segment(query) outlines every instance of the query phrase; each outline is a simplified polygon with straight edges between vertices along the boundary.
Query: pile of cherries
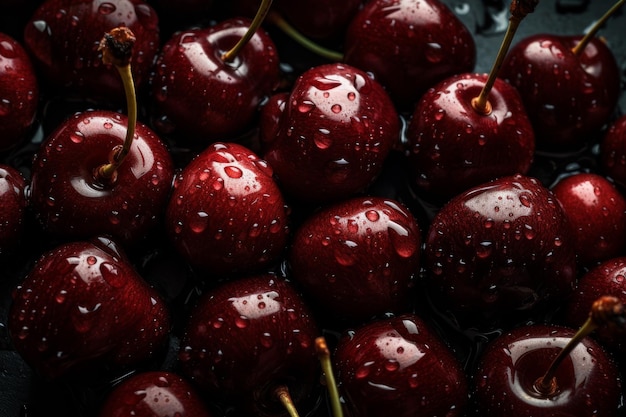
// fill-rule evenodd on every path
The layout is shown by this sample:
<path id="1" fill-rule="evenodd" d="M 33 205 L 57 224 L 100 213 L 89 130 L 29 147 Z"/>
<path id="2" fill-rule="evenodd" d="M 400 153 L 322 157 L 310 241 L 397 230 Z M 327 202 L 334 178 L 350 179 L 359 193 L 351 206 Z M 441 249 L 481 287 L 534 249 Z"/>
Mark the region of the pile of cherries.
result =
<path id="1" fill-rule="evenodd" d="M 35 417 L 53 414 L 81 417 L 330 416 L 625 416 L 622 376 L 626 374 L 626 168 L 626 49 L 621 37 L 622 3 L 532 0 L 455 2 L 435 0 L 238 0 L 234 1 L 112 0 L 0 0 L 0 165 L 0 407 L 5 415 Z M 566 32 L 584 19 L 587 28 Z"/>

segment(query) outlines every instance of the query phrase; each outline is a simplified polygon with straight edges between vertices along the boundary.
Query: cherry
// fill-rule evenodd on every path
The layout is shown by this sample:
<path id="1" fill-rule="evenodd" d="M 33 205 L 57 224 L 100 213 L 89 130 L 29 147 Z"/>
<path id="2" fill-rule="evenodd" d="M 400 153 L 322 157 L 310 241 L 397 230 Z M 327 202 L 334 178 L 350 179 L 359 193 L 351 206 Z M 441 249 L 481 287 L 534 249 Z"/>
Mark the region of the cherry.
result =
<path id="1" fill-rule="evenodd" d="M 203 400 L 196 391 L 192 384 L 180 376 L 170 371 L 147 371 L 136 374 L 121 382 L 107 397 L 99 413 L 99 417 L 123 417 L 127 416 L 146 417 L 210 417 L 212 413 L 208 409 Z"/>
<path id="2" fill-rule="evenodd" d="M 27 203 L 25 195 L 26 180 L 22 174 L 16 169 L 10 166 L 4 164 L 0 164 L 0 255 L 5 255 L 11 252 L 19 246 L 22 241 Z"/>
<path id="3" fill-rule="evenodd" d="M 5 151 L 15 147 L 24 141 L 34 125 L 37 110 L 39 95 L 39 87 L 35 72 L 28 55 L 20 43 L 8 35 L 0 32 L 0 151 Z"/>
<path id="4" fill-rule="evenodd" d="M 15 349 L 36 372 L 47 380 L 83 378 L 91 373 L 113 373 L 145 362 L 159 353 L 167 339 L 170 328 L 169 310 L 155 290 L 150 287 L 134 269 L 113 241 L 104 240 L 98 241 L 78 241 L 63 244 L 43 254 L 15 290 L 8 317 L 7 326 Z"/>
<path id="5" fill-rule="evenodd" d="M 400 125 L 398 115 L 388 95 L 378 83 L 361 70 L 345 64 L 334 63 L 316 66 L 304 72 L 295 83 L 285 104 L 276 108 L 281 111 L 277 127 L 267 123 L 271 132 L 262 132 L 263 141 L 263 155 L 273 169 L 279 184 L 287 196 L 296 200 L 317 203 L 328 202 L 363 191 L 381 173 L 386 157 L 399 140 Z"/>
<path id="6" fill-rule="evenodd" d="M 620 405 L 622 396 L 619 372 L 611 357 L 592 338 L 584 338 L 591 330 L 605 322 L 614 322 L 618 325 L 624 326 L 624 308 L 616 305 L 616 301 L 612 296 L 597 300 L 598 305 L 593 307 L 591 316 L 579 332 L 558 326 L 537 324 L 518 327 L 495 339 L 484 351 L 474 377 L 475 388 L 473 394 L 477 415 L 488 417 L 511 415 L 553 416 L 558 415 L 582 415 L 615 416 Z"/>
<path id="7" fill-rule="evenodd" d="M 438 0 L 377 0 L 367 2 L 351 21 L 346 33 L 344 62 L 374 74 L 374 78 L 384 86 L 399 109 L 412 110 L 414 105 L 427 90 L 435 84 L 451 76 L 473 70 L 476 59 L 476 49 L 473 37 L 467 28 L 445 4 Z"/>
<path id="8" fill-rule="evenodd" d="M 345 398 L 346 407 L 351 415 L 366 417 L 393 415 L 399 417 L 422 415 L 433 416 L 463 416 L 466 408 L 468 392 L 466 377 L 456 357 L 445 343 L 425 321 L 411 313 L 391 318 L 372 321 L 348 333 L 341 338 L 334 354 L 340 390 Z"/>
<path id="9" fill-rule="evenodd" d="M 563 208 L 571 224 L 574 231 L 576 243 L 575 248 L 580 264 L 586 265 L 605 260 L 618 255 L 624 254 L 626 250 L 626 199 L 612 182 L 600 175 L 591 173 L 577 173 L 561 179 L 552 187 L 552 191 Z"/>
<path id="10" fill-rule="evenodd" d="M 425 266 L 429 272 L 426 280 L 439 308 L 450 310 L 464 326 L 470 323 L 483 327 L 498 325 L 509 326 L 517 320 L 524 320 L 559 305 L 574 289 L 576 274 L 575 239 L 564 211 L 552 193 L 535 178 L 519 175 L 500 178 L 470 189 L 451 199 L 434 217 L 427 233 Z"/>
<path id="11" fill-rule="evenodd" d="M 301 409 L 310 408 L 315 401 L 314 395 L 319 373 L 314 342 L 318 335 L 318 330 L 307 306 L 295 289 L 289 282 L 278 276 L 268 274 L 247 277 L 227 282 L 202 295 L 193 309 L 182 338 L 179 356 L 181 368 L 185 375 L 192 379 L 209 398 L 226 408 L 245 415 L 274 416 L 284 414 L 279 395 L 284 395 L 287 388 L 295 405 Z"/>
<path id="12" fill-rule="evenodd" d="M 124 244 L 131 246 L 136 244 L 156 227 L 163 213 L 171 188 L 172 179 L 174 175 L 172 159 L 166 145 L 145 125 L 136 121 L 137 110 L 129 64 L 126 58 L 115 64 L 124 79 L 128 103 L 129 117 L 110 111 L 86 111 L 76 114 L 65 121 L 42 143 L 33 160 L 31 179 L 31 205 L 44 230 L 57 237 L 68 238 L 87 238 L 97 234 L 109 234 Z M 133 36 L 128 30 L 116 28 L 103 39 L 103 49 L 116 45 L 128 52 L 132 49 Z M 105 52 L 105 59 L 115 61 L 115 52 Z"/>
<path id="13" fill-rule="evenodd" d="M 616 107 L 620 89 L 620 71 L 614 55 L 604 41 L 594 36 L 597 31 L 624 1 L 620 0 L 585 36 L 571 36 L 548 34 L 534 34 L 519 41 L 511 50 L 502 66 L 501 76 L 518 89 L 536 135 L 538 148 L 560 151 L 576 149 L 586 143 L 608 122 Z"/>
<path id="14" fill-rule="evenodd" d="M 600 165 L 604 173 L 617 183 L 623 188 L 626 187 L 626 114 L 616 120 L 610 125 L 601 142 L 600 149 Z"/>
<path id="15" fill-rule="evenodd" d="M 137 36 L 137 43 L 132 53 L 133 75 L 139 88 L 143 87 L 147 82 L 149 71 L 160 45 L 158 18 L 153 8 L 143 0 L 47 0 L 39 6 L 24 29 L 24 45 L 33 58 L 34 63 L 45 79 L 45 87 L 53 91 L 61 91 L 63 95 L 69 94 L 67 90 L 89 100 L 119 103 L 123 93 L 123 85 L 107 65 L 103 65 L 98 52 L 99 41 L 103 34 L 119 26 L 126 26 Z"/>
<path id="16" fill-rule="evenodd" d="M 203 271 L 222 277 L 235 273 L 246 273 L 259 270 L 278 260 L 286 246 L 288 235 L 288 211 L 281 192 L 273 178 L 271 167 L 248 148 L 238 144 L 217 142 L 211 145 L 191 161 L 175 179 L 173 194 L 168 202 L 165 222 L 167 232 L 177 251 L 193 266 Z"/>
<path id="17" fill-rule="evenodd" d="M 303 287 L 306 295 L 313 297 L 314 305 L 323 306 L 318 313 L 330 316 L 335 323 L 339 317 L 361 322 L 386 313 L 409 312 L 413 296 L 412 287 L 419 269 L 421 238 L 420 228 L 415 218 L 404 205 L 391 199 L 372 197 L 354 197 L 329 206 L 309 216 L 295 232 L 288 259 L 291 270 L 291 278 Z"/>

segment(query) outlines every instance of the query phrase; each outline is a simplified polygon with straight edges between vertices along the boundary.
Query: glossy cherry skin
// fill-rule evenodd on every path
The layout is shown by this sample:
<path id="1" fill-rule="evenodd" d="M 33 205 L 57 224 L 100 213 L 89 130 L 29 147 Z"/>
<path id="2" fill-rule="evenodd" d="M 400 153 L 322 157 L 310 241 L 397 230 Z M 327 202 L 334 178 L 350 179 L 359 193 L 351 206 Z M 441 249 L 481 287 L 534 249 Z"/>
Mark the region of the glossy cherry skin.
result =
<path id="1" fill-rule="evenodd" d="M 146 371 L 132 376 L 118 385 L 107 397 L 98 415 L 100 417 L 124 417 L 128 416 L 143 417 L 208 417 L 212 415 L 195 389 L 189 382 L 177 374 L 167 371 Z"/>
<path id="2" fill-rule="evenodd" d="M 361 0 L 345 0 L 340 2 L 331 0 L 306 0 L 295 2 L 288 0 L 277 0 L 274 7 L 292 25 L 302 34 L 309 38 L 319 40 L 342 39 L 347 28 L 365 1 Z"/>
<path id="3" fill-rule="evenodd" d="M 0 33 L 0 152 L 14 147 L 23 141 L 29 132 L 35 120 L 39 96 L 39 87 L 35 72 L 29 57 L 21 44 L 8 35 Z"/>
<path id="4" fill-rule="evenodd" d="M 626 115 L 623 115 L 613 122 L 610 126 L 601 142 L 600 153 L 600 165 L 604 173 L 621 186 L 626 188 Z"/>
<path id="5" fill-rule="evenodd" d="M 173 162 L 166 146 L 146 125 L 138 122 L 135 137 L 126 158 L 118 169 L 116 179 L 112 182 L 107 182 L 94 173 L 100 166 L 109 162 L 109 156 L 115 146 L 122 146 L 127 128 L 127 117 L 117 113 L 106 111 L 88 111 L 76 114 L 63 123 L 44 142 L 33 159 L 32 168 L 30 201 L 34 212 L 46 231 L 55 236 L 66 238 L 87 238 L 95 235 L 108 234 L 124 245 L 132 246 L 142 239 L 158 225 L 162 218 L 172 185 L 174 174 Z"/>
<path id="6" fill-rule="evenodd" d="M 345 397 L 349 415 L 364 417 L 377 417 L 390 416 L 405 417 L 421 415 L 428 416 L 463 416 L 466 408 L 468 392 L 466 377 L 457 359 L 442 339 L 418 316 L 407 314 L 388 319 L 373 321 L 342 336 L 334 353 L 334 360 L 340 391 Z"/>
<path id="7" fill-rule="evenodd" d="M 90 100 L 103 100 L 114 103 L 123 102 L 124 90 L 119 75 L 107 65 L 102 64 L 102 56 L 98 49 L 99 43 L 105 33 L 116 27 L 123 26 L 129 27 L 137 39 L 132 52 L 132 67 L 135 83 L 140 90 L 147 81 L 149 72 L 160 45 L 158 18 L 153 8 L 143 0 L 47 0 L 37 9 L 24 29 L 24 45 L 33 58 L 34 63 L 45 78 L 45 87 L 54 91 L 59 90 L 64 94 L 73 93 Z"/>
<path id="8" fill-rule="evenodd" d="M 525 38 L 513 45 L 502 65 L 499 76 L 517 87 L 536 134 L 538 148 L 554 150 L 575 149 L 593 137 L 609 119 L 615 110 L 620 90 L 620 71 L 614 56 L 605 42 L 598 38 L 594 38 L 577 57 L 572 51 L 583 36 L 562 36 L 543 34 L 537 34 Z"/>
<path id="9" fill-rule="evenodd" d="M 591 338 L 585 338 L 570 354 L 563 362 L 556 372 L 558 392 L 547 397 L 540 394 L 534 386 L 535 381 L 545 373 L 552 361 L 576 332 L 571 329 L 551 325 L 520 326 L 496 338 L 483 352 L 478 367 L 473 378 L 474 386 L 472 394 L 478 416 L 491 417 L 518 415 L 531 416 L 616 416 L 621 396 L 621 383 L 619 373 L 610 356 Z"/>
<path id="10" fill-rule="evenodd" d="M 563 178 L 551 188 L 563 208 L 572 226 L 576 241 L 576 251 L 580 264 L 589 265 L 626 253 L 626 199 L 612 182 L 603 176 L 593 173 L 578 173 Z"/>
<path id="11" fill-rule="evenodd" d="M 259 104 L 279 85 L 279 58 L 273 42 L 266 32 L 258 30 L 231 64 L 226 62 L 221 57 L 243 37 L 251 22 L 243 19 L 229 19 L 218 24 L 204 29 L 192 29 L 176 33 L 164 46 L 159 56 L 151 82 L 151 86 L 154 108 L 154 123 L 160 131 L 171 136 L 181 143 L 203 149 L 211 142 L 232 140 L 251 126 L 257 114 Z"/>
<path id="12" fill-rule="evenodd" d="M 453 198 L 435 215 L 426 237 L 426 267 L 429 272 L 427 282 L 440 308 L 452 311 L 461 323 L 466 320 L 474 326 L 510 325 L 518 320 L 524 320 L 558 306 L 573 291 L 576 275 L 575 240 L 565 213 L 552 193 L 537 180 L 528 176 L 517 175 L 501 178 L 473 188 Z"/>
<path id="13" fill-rule="evenodd" d="M 194 308 L 184 330 L 179 357 L 182 371 L 210 398 L 239 415 L 277 416 L 286 414 L 273 392 L 280 385 L 287 385 L 291 396 L 300 412 L 304 415 L 314 399 L 314 388 L 319 382 L 319 369 L 314 346 L 315 338 L 319 336 L 317 326 L 306 304 L 292 285 L 281 277 L 272 275 L 257 275 L 230 281 L 203 295 Z"/>
<path id="14" fill-rule="evenodd" d="M 579 279 L 576 290 L 568 300 L 564 309 L 564 319 L 566 324 L 573 327 L 580 327 L 585 321 L 593 303 L 600 297 L 606 295 L 617 297 L 622 303 L 626 303 L 626 257 L 620 256 L 604 261 L 587 272 Z M 616 354 L 616 358 L 621 361 L 626 350 L 626 331 L 615 326 L 600 327 L 592 334 L 592 338 L 596 339 L 605 347 Z"/>
<path id="15" fill-rule="evenodd" d="M 0 164 L 0 255 L 11 252 L 19 246 L 24 228 L 25 218 L 25 213 L 27 206 L 27 200 L 25 196 L 25 189 L 27 182 L 23 175 L 16 169 L 11 166 L 4 164 Z"/>
<path id="16" fill-rule="evenodd" d="M 77 241 L 63 244 L 44 254 L 39 258 L 26 277 L 14 291 L 7 323 L 13 345 L 22 358 L 43 377 L 50 380 L 65 378 L 83 378 L 93 372 L 117 372 L 147 361 L 163 348 L 170 330 L 170 319 L 167 307 L 155 290 L 151 288 L 133 268 L 122 253 L 113 246 L 105 246 L 101 243 Z"/>
<path id="17" fill-rule="evenodd" d="M 346 34 L 344 62 L 374 74 L 374 78 L 384 86 L 400 110 L 412 110 L 413 106 L 427 90 L 437 83 L 453 75 L 473 71 L 476 60 L 476 48 L 472 34 L 467 28 L 444 3 L 436 0 L 377 0 L 368 2 L 352 20 Z"/>
<path id="18" fill-rule="evenodd" d="M 450 77 L 428 90 L 416 106 L 408 126 L 406 136 L 410 149 L 409 158 L 411 170 L 409 175 L 414 187 L 418 190 L 445 200 L 477 185 L 502 176 L 527 173 L 533 160 L 535 148 L 535 139 L 533 131 L 517 91 L 500 79 L 496 80 L 488 98 L 493 110 L 485 116 L 472 107 L 472 99 L 479 95 L 486 80 L 486 74 L 466 74 Z"/>
<path id="19" fill-rule="evenodd" d="M 217 142 L 211 145 L 190 162 L 175 179 L 173 193 L 167 206 L 166 219 L 166 230 L 177 251 L 193 266 L 211 274 L 223 277 L 233 273 L 245 273 L 259 270 L 278 260 L 286 246 L 289 231 L 288 224 L 288 210 L 281 192 L 273 178 L 271 167 L 248 148 L 238 144 Z"/>
<path id="20" fill-rule="evenodd" d="M 330 315 L 335 322 L 339 316 L 361 322 L 384 313 L 409 312 L 413 296 L 412 287 L 420 265 L 421 236 L 419 225 L 414 217 L 404 205 L 394 200 L 375 197 L 356 197 L 332 205 L 314 213 L 296 230 L 289 253 L 290 277 L 302 286 L 306 294 L 314 298 L 314 305 L 323 306 L 319 313 Z"/>
<path id="21" fill-rule="evenodd" d="M 275 135 L 260 133 L 264 139 L 264 157 L 272 167 L 282 190 L 293 199 L 309 202 L 328 202 L 361 192 L 374 180 L 381 171 L 386 157 L 399 140 L 400 132 L 399 117 L 389 97 L 380 85 L 361 70 L 348 65 L 335 63 L 316 66 L 304 72 L 296 81 L 284 106 L 277 127 L 271 128 Z"/>

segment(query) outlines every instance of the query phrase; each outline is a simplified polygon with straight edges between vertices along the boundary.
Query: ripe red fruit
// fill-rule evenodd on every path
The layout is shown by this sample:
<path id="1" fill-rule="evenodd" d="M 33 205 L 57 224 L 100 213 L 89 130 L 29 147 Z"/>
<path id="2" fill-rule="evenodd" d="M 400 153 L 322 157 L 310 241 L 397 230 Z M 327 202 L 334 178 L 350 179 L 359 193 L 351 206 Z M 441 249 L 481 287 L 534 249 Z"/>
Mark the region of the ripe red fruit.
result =
<path id="1" fill-rule="evenodd" d="M 563 208 L 572 226 L 576 242 L 576 253 L 581 264 L 588 265 L 625 253 L 626 249 L 626 199 L 616 187 L 616 186 L 603 176 L 592 173 L 578 173 L 560 179 L 551 189 Z"/>
<path id="2" fill-rule="evenodd" d="M 213 401 L 237 412 L 249 415 L 268 416 L 284 415 L 284 410 L 275 395 L 275 389 L 282 385 L 287 386 L 295 404 L 303 413 L 315 400 L 315 388 L 319 383 L 319 368 L 314 345 L 318 330 L 307 306 L 291 284 L 282 278 L 274 275 L 258 275 L 227 282 L 202 296 L 192 311 L 182 339 L 179 357 L 182 371 L 198 385 Z"/>
<path id="3" fill-rule="evenodd" d="M 380 85 L 361 70 L 345 64 L 326 64 L 310 68 L 297 79 L 284 106 L 273 107 L 274 111 L 282 110 L 280 116 L 272 115 L 280 121 L 273 128 L 269 122 L 263 125 L 272 132 L 262 132 L 265 158 L 274 170 L 277 180 L 285 194 L 298 200 L 310 202 L 327 202 L 348 196 L 364 190 L 381 171 L 386 157 L 399 140 L 400 128 L 399 117 L 387 94 Z"/>
<path id="4" fill-rule="evenodd" d="M 208 417 L 212 415 L 192 385 L 180 376 L 174 373 L 166 371 L 149 371 L 136 374 L 120 383 L 107 397 L 98 415 L 102 417 L 124 417 L 128 416 L 141 417 Z"/>
<path id="5" fill-rule="evenodd" d="M 124 89 L 117 74 L 106 65 L 102 65 L 101 55 L 98 51 L 98 45 L 103 34 L 116 27 L 123 26 L 130 28 L 136 36 L 137 41 L 132 53 L 133 73 L 136 85 L 140 88 L 147 80 L 149 71 L 160 45 L 158 18 L 153 8 L 143 0 L 47 0 L 39 6 L 24 29 L 24 45 L 33 58 L 35 66 L 40 70 L 46 81 L 45 87 L 66 94 L 68 89 L 73 93 L 90 100 L 105 100 L 118 104 L 123 96 Z"/>
<path id="6" fill-rule="evenodd" d="M 316 305 L 321 306 L 319 313 L 329 315 L 334 320 L 340 317 L 363 321 L 384 313 L 409 312 L 413 296 L 412 287 L 419 269 L 421 238 L 420 230 L 415 218 L 402 204 L 390 199 L 371 197 L 355 197 L 332 205 L 311 215 L 297 230 L 293 239 L 289 255 L 290 277 L 302 286 L 306 294 L 312 297 Z"/>
<path id="7" fill-rule="evenodd" d="M 27 201 L 25 195 L 26 180 L 18 170 L 10 166 L 4 164 L 0 164 L 0 255 L 9 253 L 14 249 L 19 246 L 24 228 L 25 212 L 27 205 Z"/>
<path id="8" fill-rule="evenodd" d="M 363 417 L 377 417 L 388 416 L 405 417 L 421 415 L 428 416 L 463 416 L 466 408 L 468 393 L 466 377 L 457 359 L 449 348 L 422 319 L 414 315 L 402 315 L 394 318 L 373 321 L 343 336 L 340 340 L 334 354 L 340 390 L 345 397 L 347 408 L 351 415 Z"/>
<path id="9" fill-rule="evenodd" d="M 565 213 L 552 193 L 537 180 L 528 176 L 517 175 L 501 178 L 473 188 L 453 198 L 436 214 L 429 228 L 426 240 L 426 267 L 429 271 L 427 282 L 437 300 L 438 307 L 456 312 L 458 321 L 482 325 L 505 324 L 510 325 L 509 321 L 524 320 L 558 306 L 573 291 L 576 274 L 575 241 Z"/>
<path id="10" fill-rule="evenodd" d="M 170 329 L 170 321 L 168 309 L 157 293 L 137 273 L 122 254 L 109 245 L 82 241 L 63 244 L 42 255 L 14 292 L 7 323 L 13 345 L 22 358 L 42 376 L 47 379 L 83 377 L 91 372 L 115 372 L 147 361 L 163 348 Z"/>
<path id="11" fill-rule="evenodd" d="M 601 143 L 600 152 L 600 165 L 606 175 L 623 187 L 626 187 L 626 115 L 623 115 L 612 123 L 606 133 Z"/>
<path id="12" fill-rule="evenodd" d="M 21 44 L 8 35 L 0 32 L 0 152 L 14 147 L 24 140 L 32 127 L 36 117 L 39 95 L 39 87 L 35 72 L 29 57 Z"/>
<path id="13" fill-rule="evenodd" d="M 473 71 L 476 59 L 476 48 L 472 34 L 467 28 L 445 4 L 437 0 L 377 0 L 367 2 L 352 20 L 347 32 L 345 42 L 345 62 L 351 65 L 374 74 L 375 79 L 384 86 L 399 109 L 410 109 L 430 87 L 450 76 Z"/>
<path id="14" fill-rule="evenodd" d="M 288 0 L 277 0 L 274 7 L 277 12 L 281 13 L 286 20 L 292 25 L 303 35 L 312 39 L 321 40 L 343 39 L 346 30 L 352 20 L 365 2 L 362 0 L 346 0 L 338 2 L 331 0 L 307 0 L 296 2 Z"/>
<path id="15" fill-rule="evenodd" d="M 67 238 L 87 238 L 101 234 L 111 235 L 122 244 L 133 245 L 154 229 L 162 217 L 169 195 L 174 174 L 172 159 L 164 143 L 145 125 L 138 123 L 128 155 L 111 181 L 103 179 L 95 173 L 99 167 L 109 162 L 109 156 L 115 147 L 124 144 L 127 128 L 127 117 L 114 112 L 104 111 L 88 111 L 75 115 L 64 122 L 44 142 L 33 159 L 31 185 L 31 204 L 36 215 L 46 231 L 56 236 Z"/>
<path id="16" fill-rule="evenodd" d="M 261 101 L 271 94 L 279 83 L 279 59 L 273 42 L 267 33 L 262 30 L 257 31 L 235 58 L 233 62 L 225 62 L 222 55 L 233 47 L 245 34 L 252 22 L 247 19 L 229 19 L 211 27 L 178 32 L 164 45 L 157 62 L 151 81 L 154 123 L 160 131 L 171 136 L 181 143 L 202 149 L 209 143 L 232 139 L 251 127 Z"/>
<path id="17" fill-rule="evenodd" d="M 167 206 L 166 227 L 168 234 L 175 247 L 190 264 L 204 271 L 223 276 L 232 273 L 242 273 L 256 271 L 278 260 L 286 245 L 288 234 L 288 212 L 280 190 L 273 179 L 271 167 L 250 150 L 240 144 L 219 142 L 211 145 L 190 162 L 176 178 L 173 193 Z"/>
<path id="18" fill-rule="evenodd" d="M 543 396 L 534 386 L 536 381 L 543 375 L 559 352 L 575 334 L 575 330 L 549 325 L 520 326 L 519 327 L 495 339 L 483 353 L 473 379 L 475 386 L 472 393 L 477 415 L 488 417 L 519 415 L 540 417 L 561 415 L 584 416 L 616 416 L 622 394 L 619 372 L 609 355 L 592 338 L 585 338 L 561 364 L 556 373 L 557 393 Z"/>

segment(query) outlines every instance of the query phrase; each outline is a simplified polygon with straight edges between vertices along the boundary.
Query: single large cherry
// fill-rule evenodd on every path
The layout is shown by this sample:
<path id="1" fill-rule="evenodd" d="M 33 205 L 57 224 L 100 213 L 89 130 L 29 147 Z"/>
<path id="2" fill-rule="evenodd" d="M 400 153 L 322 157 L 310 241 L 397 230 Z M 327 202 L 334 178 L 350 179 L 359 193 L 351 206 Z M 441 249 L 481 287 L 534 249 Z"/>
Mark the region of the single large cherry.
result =
<path id="1" fill-rule="evenodd" d="M 576 274 L 575 239 L 565 213 L 552 193 L 535 178 L 519 175 L 500 178 L 473 188 L 453 198 L 435 215 L 427 234 L 425 265 L 428 269 L 427 282 L 439 307 L 456 313 L 460 322 L 484 325 L 491 324 L 510 325 L 509 321 L 525 320 L 546 309 L 558 306 L 574 289 Z"/>
<path id="2" fill-rule="evenodd" d="M 317 313 L 331 317 L 334 322 L 340 317 L 362 322 L 385 313 L 398 313 L 410 311 L 413 295 L 412 288 L 418 272 L 421 252 L 421 232 L 416 220 L 404 205 L 394 200 L 374 197 L 356 197 L 332 205 L 310 215 L 294 234 L 288 259 L 291 270 L 290 277 L 302 286 L 306 294 L 312 297 L 315 305 L 322 306 Z"/>
<path id="3" fill-rule="evenodd" d="M 344 61 L 349 64 L 371 73 L 386 89 L 399 109 L 412 110 L 413 106 L 428 89 L 437 83 L 451 76 L 472 71 L 476 60 L 476 47 L 471 33 L 447 5 L 438 0 L 376 0 L 367 2 L 351 21 L 346 34 Z"/>
<path id="4" fill-rule="evenodd" d="M 286 415 L 277 394 L 286 388 L 297 407 L 303 412 L 311 407 L 317 395 L 315 387 L 319 384 L 319 369 L 314 343 L 319 334 L 317 327 L 305 303 L 293 286 L 281 277 L 273 275 L 257 275 L 230 281 L 204 294 L 192 311 L 183 335 L 179 356 L 181 367 L 185 375 L 192 379 L 209 398 L 226 408 L 245 415 L 272 416 Z"/>
<path id="5" fill-rule="evenodd" d="M 83 378 L 93 372 L 112 373 L 143 363 L 161 351 L 167 339 L 170 329 L 169 311 L 157 292 L 148 285 L 114 244 L 114 242 L 104 240 L 89 242 L 80 241 L 63 244 L 47 252 L 40 257 L 25 278 L 14 291 L 7 324 L 15 350 L 43 377 L 50 380 L 62 378 Z"/>
<path id="6" fill-rule="evenodd" d="M 11 166 L 4 164 L 0 164 L 0 255 L 10 253 L 19 246 L 22 240 L 25 220 L 25 214 L 27 206 L 27 200 L 25 196 L 26 179 L 19 171 Z"/>
<path id="7" fill-rule="evenodd" d="M 468 390 L 465 373 L 451 350 L 426 322 L 412 313 L 387 319 L 375 320 L 342 336 L 334 353 L 339 388 L 345 398 L 345 406 L 350 415 L 365 417 L 379 417 L 388 416 L 405 417 L 421 415 L 428 416 L 463 416 L 467 405 Z"/>
<path id="8" fill-rule="evenodd" d="M 389 97 L 381 85 L 360 69 L 344 64 L 324 64 L 309 69 L 298 78 L 289 95 L 281 106 L 271 105 L 274 112 L 265 116 L 278 120 L 278 125 L 264 123 L 271 132 L 262 132 L 264 151 L 263 155 L 274 170 L 277 180 L 285 194 L 300 201 L 313 202 L 328 202 L 361 192 L 379 175 L 388 154 L 399 141 L 400 124 L 398 115 Z"/>

